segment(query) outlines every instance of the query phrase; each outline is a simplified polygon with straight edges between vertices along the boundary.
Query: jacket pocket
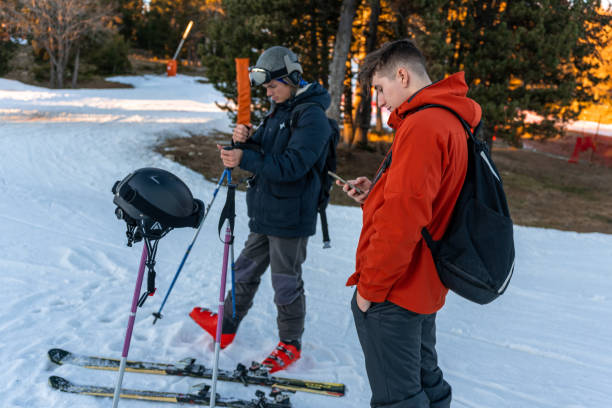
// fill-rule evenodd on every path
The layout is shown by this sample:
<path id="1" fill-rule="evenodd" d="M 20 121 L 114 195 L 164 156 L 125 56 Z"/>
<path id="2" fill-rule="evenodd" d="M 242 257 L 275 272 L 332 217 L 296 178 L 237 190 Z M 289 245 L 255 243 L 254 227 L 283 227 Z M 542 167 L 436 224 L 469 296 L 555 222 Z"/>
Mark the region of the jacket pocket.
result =
<path id="1" fill-rule="evenodd" d="M 368 314 L 383 314 L 387 311 L 391 310 L 398 307 L 394 304 L 388 301 L 383 301 L 385 302 L 372 302 L 370 306 L 367 311 Z"/>
<path id="2" fill-rule="evenodd" d="M 351 300 L 351 309 L 355 318 L 356 319 L 360 318 L 361 320 L 366 314 L 366 312 L 361 311 L 357 304 L 356 297 L 357 291 L 356 289 Z"/>
<path id="3" fill-rule="evenodd" d="M 298 227 L 300 220 L 300 197 L 276 197 L 272 195 L 268 195 L 265 200 L 265 208 L 262 208 L 263 216 L 266 223 L 285 228 Z"/>
<path id="4" fill-rule="evenodd" d="M 267 187 L 270 194 L 278 198 L 293 197 L 298 197 L 303 195 L 308 187 L 307 180 L 307 176 L 306 176 L 295 181 L 289 182 L 270 182 Z"/>

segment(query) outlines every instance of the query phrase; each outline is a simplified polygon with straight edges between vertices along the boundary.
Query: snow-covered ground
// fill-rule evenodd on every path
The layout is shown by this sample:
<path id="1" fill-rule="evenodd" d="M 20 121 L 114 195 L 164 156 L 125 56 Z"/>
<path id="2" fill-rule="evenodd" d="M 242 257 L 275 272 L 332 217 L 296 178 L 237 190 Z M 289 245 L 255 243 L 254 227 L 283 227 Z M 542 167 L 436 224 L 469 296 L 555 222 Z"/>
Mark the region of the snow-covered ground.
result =
<path id="1" fill-rule="evenodd" d="M 152 166 L 167 169 L 187 182 L 195 196 L 209 203 L 214 187 L 200 175 L 151 151 L 153 146 L 166 135 L 230 128 L 226 116 L 213 103 L 223 99 L 211 86 L 181 75 L 174 78 L 155 76 L 115 78 L 133 84 L 135 89 L 84 90 L 49 90 L 0 79 L 0 353 L 0 407 L 108 407 L 111 400 L 60 393 L 46 385 L 49 375 L 59 375 L 81 383 L 115 384 L 116 373 L 53 365 L 45 358 L 48 348 L 59 347 L 83 353 L 120 357 L 142 244 L 125 247 L 124 224 L 115 218 L 111 190 L 113 183 L 139 167 Z M 477 306 L 451 294 L 438 317 L 438 348 L 441 367 L 454 390 L 454 407 L 612 407 L 612 236 L 516 227 L 517 268 L 506 295 L 488 306 Z M 346 383 L 349 391 L 343 399 L 304 393 L 292 395 L 293 407 L 367 407 L 371 395 L 349 306 L 353 290 L 343 284 L 354 268 L 354 255 L 361 224 L 360 209 L 332 206 L 328 211 L 333 249 L 322 250 L 320 233 L 310 240 L 304 271 L 307 294 L 307 324 L 303 342 L 303 358 L 286 372 L 287 376 Z M 195 305 L 216 308 L 222 260 L 222 244 L 217 237 L 216 224 L 223 202 L 223 191 L 216 201 L 188 261 L 166 305 L 164 317 L 153 327 L 151 313 L 157 310 L 195 230 L 174 230 L 160 242 L 157 267 L 158 291 L 138 312 L 129 358 L 172 362 L 190 356 L 208 365 L 213 361 L 213 342 L 187 315 Z M 241 327 L 235 343 L 221 353 L 220 365 L 226 368 L 264 358 L 277 342 L 274 304 L 269 279 L 264 279 L 254 306 Z M 125 373 L 125 388 L 152 388 L 187 393 L 195 379 Z M 241 249 L 248 232 L 244 194 L 237 193 L 237 252 Z M 218 393 L 251 398 L 256 387 L 219 383 Z M 135 408 L 164 405 L 123 399 L 119 406 Z"/>

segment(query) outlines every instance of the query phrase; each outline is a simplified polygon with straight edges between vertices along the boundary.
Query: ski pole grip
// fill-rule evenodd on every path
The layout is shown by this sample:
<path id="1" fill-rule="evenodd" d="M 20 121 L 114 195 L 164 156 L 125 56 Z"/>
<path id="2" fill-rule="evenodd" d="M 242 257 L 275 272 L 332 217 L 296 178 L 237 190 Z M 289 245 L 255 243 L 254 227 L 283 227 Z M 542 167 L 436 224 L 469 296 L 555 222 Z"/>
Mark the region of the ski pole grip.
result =
<path id="1" fill-rule="evenodd" d="M 223 150 L 225 150 L 229 151 L 234 149 L 234 143 L 232 139 L 232 145 L 230 146 L 225 146 L 224 145 Z M 228 168 L 230 171 L 234 168 Z"/>

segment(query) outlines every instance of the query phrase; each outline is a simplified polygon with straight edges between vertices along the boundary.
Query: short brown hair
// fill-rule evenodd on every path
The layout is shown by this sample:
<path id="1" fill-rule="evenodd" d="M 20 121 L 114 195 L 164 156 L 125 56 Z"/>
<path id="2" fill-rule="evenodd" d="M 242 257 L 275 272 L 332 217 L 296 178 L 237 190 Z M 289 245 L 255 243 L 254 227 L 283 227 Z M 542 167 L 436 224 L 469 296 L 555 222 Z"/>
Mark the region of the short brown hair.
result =
<path id="1" fill-rule="evenodd" d="M 372 77 L 377 72 L 386 76 L 390 75 L 398 65 L 403 63 L 410 66 L 411 69 L 420 75 L 427 75 L 425 59 L 422 53 L 410 39 L 403 39 L 384 44 L 378 49 L 366 55 L 359 69 L 358 79 L 364 88 L 370 88 Z"/>

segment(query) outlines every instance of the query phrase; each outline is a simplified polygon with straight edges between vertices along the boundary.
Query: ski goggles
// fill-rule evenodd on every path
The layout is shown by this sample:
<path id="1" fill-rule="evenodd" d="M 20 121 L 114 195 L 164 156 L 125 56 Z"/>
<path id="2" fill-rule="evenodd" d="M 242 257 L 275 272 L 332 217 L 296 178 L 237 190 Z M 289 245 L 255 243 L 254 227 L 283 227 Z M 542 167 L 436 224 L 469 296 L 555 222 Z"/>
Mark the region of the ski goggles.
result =
<path id="1" fill-rule="evenodd" d="M 270 71 L 266 69 L 257 67 L 249 67 L 249 77 L 251 86 L 260 86 L 269 82 L 275 79 L 286 77 L 288 74 L 286 68 L 274 71 Z"/>

